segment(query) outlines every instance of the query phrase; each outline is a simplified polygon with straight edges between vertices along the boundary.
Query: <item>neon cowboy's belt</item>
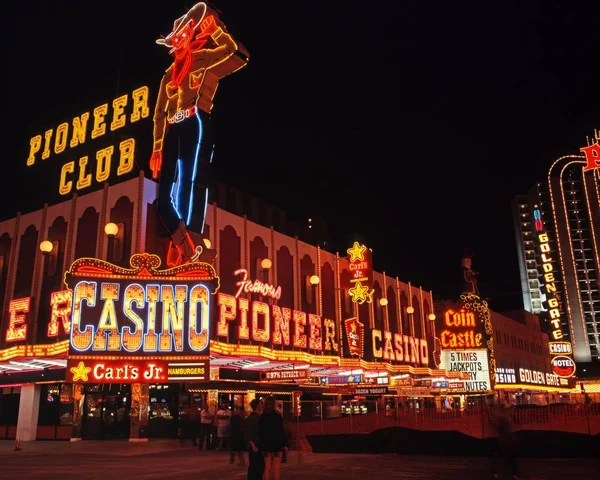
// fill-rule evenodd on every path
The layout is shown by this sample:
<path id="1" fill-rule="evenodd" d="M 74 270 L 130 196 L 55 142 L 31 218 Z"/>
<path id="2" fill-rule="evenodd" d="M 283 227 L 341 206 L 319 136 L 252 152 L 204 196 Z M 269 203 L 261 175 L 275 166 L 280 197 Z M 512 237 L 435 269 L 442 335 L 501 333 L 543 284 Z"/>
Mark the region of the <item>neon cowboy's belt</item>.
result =
<path id="1" fill-rule="evenodd" d="M 182 110 L 177 111 L 171 118 L 168 118 L 168 123 L 173 124 L 178 123 L 196 114 L 197 108 L 196 106 L 192 106 Z"/>

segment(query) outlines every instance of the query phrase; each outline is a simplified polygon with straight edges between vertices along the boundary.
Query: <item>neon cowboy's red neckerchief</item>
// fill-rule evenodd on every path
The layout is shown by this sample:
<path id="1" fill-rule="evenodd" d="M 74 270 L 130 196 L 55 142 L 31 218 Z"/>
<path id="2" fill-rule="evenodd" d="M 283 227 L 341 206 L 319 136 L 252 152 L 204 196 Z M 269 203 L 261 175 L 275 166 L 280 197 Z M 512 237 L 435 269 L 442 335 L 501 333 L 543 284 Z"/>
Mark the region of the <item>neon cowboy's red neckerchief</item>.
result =
<path id="1" fill-rule="evenodd" d="M 201 50 L 208 41 L 204 34 L 200 33 L 197 38 L 179 51 L 175 51 L 175 60 L 173 64 L 173 74 L 171 82 L 175 88 L 179 88 L 189 73 L 192 64 L 193 54 Z"/>

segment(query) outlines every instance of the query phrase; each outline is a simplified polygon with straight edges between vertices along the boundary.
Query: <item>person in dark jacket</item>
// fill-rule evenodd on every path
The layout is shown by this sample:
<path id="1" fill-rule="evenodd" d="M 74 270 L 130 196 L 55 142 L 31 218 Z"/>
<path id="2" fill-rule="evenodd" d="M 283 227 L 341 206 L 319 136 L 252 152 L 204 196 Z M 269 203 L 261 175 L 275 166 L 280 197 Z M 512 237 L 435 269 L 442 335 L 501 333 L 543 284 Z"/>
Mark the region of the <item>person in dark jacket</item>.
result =
<path id="1" fill-rule="evenodd" d="M 263 412 L 259 418 L 258 427 L 258 436 L 260 444 L 260 448 L 265 460 L 264 480 L 270 480 L 272 471 L 274 480 L 280 480 L 280 466 L 282 458 L 284 452 L 287 453 L 287 447 L 288 443 L 284 428 L 284 424 L 282 415 L 276 411 L 276 402 L 274 396 L 268 396 L 265 400 Z"/>
<path id="2" fill-rule="evenodd" d="M 249 462 L 247 478 L 249 480 L 263 480 L 263 475 L 265 467 L 265 463 L 263 455 L 259 450 L 258 425 L 259 419 L 259 414 L 258 410 L 259 404 L 259 400 L 253 399 L 250 403 L 252 411 L 245 421 L 244 428 L 245 440 L 249 453 Z"/>
<path id="3" fill-rule="evenodd" d="M 246 450 L 243 427 L 244 427 L 243 407 L 237 407 L 232 415 L 230 424 L 231 428 L 231 441 L 230 464 L 234 464 L 236 453 L 238 457 L 240 465 L 245 465 L 244 451 Z"/>

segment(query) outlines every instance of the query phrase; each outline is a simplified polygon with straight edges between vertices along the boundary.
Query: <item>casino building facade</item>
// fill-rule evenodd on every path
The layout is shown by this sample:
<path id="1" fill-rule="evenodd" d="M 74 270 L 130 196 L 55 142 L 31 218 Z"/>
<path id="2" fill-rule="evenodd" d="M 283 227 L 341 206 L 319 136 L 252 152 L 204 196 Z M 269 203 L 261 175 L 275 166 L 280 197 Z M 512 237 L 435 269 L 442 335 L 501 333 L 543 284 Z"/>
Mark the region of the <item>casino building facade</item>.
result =
<path id="1" fill-rule="evenodd" d="M 355 387 L 379 387 L 373 392 L 394 396 L 411 394 L 408 389 L 396 390 L 396 378 L 413 379 L 415 384 L 430 377 L 463 378 L 463 373 L 440 370 L 431 292 L 378 272 L 372 272 L 372 286 L 364 292 L 367 302 L 354 302 L 350 291 L 357 261 L 346 255 L 340 256 L 223 209 L 214 202 L 207 207 L 204 237 L 192 233 L 194 240 L 204 247 L 200 260 L 211 266 L 219 280 L 218 290 L 212 293 L 209 313 L 210 365 L 203 375 L 140 385 L 122 373 L 97 365 L 123 345 L 107 340 L 108 350 L 81 359 L 86 363 L 69 373 L 69 343 L 83 331 L 82 320 L 74 324 L 73 312 L 86 308 L 65 286 L 65 274 L 76 259 L 100 259 L 120 268 L 130 268 L 131 256 L 145 252 L 158 255 L 164 265 L 170 238 L 163 234 L 156 207 L 158 185 L 141 171 L 136 177 L 80 195 L 71 195 L 62 202 L 0 222 L 0 302 L 2 314 L 0 337 L 0 438 L 57 439 L 128 438 L 141 441 L 149 437 L 174 436 L 181 411 L 204 404 L 247 405 L 252 398 L 270 393 L 287 402 L 316 398 L 342 400 L 342 394 L 331 385 L 343 386 L 349 396 Z M 119 306 L 103 328 L 112 332 L 106 336 L 99 326 L 102 343 L 113 335 L 121 335 L 128 318 Z M 169 340 L 162 355 L 182 360 Z M 151 329 L 141 318 L 144 335 Z M 104 289 L 97 302 L 107 301 Z M 163 335 L 174 333 L 163 326 Z"/>

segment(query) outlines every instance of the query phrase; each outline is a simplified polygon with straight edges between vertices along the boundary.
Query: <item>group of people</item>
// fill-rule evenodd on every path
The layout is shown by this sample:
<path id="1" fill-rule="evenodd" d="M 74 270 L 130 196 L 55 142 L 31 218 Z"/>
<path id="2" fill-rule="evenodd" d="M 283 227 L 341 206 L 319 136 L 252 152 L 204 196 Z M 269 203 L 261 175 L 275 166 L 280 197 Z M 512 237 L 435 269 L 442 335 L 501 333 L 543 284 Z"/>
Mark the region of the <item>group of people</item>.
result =
<path id="1" fill-rule="evenodd" d="M 245 465 L 245 452 L 248 452 L 248 480 L 280 480 L 280 464 L 287 460 L 288 436 L 285 430 L 282 412 L 278 411 L 274 396 L 267 396 L 263 402 L 256 399 L 252 400 L 250 404 L 252 410 L 248 416 L 244 418 L 244 412 L 242 407 L 236 407 L 233 413 L 225 402 L 214 415 L 205 403 L 200 413 L 200 432 L 194 432 L 192 428 L 184 429 L 192 440 L 193 444 L 198 446 L 199 450 L 205 449 L 230 450 L 230 463 L 234 463 L 237 455 L 240 465 Z"/>

